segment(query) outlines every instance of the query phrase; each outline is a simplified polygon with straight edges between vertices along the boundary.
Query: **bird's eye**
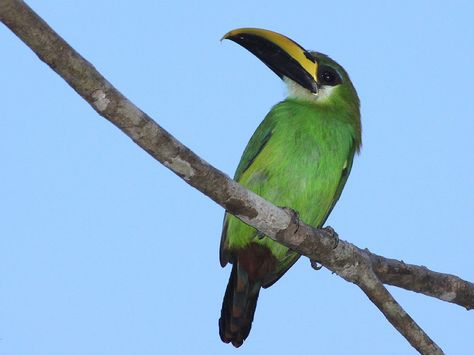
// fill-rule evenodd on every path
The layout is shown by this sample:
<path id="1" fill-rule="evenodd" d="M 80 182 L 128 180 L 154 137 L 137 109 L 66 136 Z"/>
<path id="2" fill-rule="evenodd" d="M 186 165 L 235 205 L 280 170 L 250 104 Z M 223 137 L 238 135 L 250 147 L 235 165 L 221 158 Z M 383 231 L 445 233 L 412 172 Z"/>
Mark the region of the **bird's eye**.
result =
<path id="1" fill-rule="evenodd" d="M 324 85 L 333 86 L 340 84 L 342 80 L 338 73 L 332 68 L 327 66 L 322 65 L 318 70 L 318 81 L 320 85 Z"/>

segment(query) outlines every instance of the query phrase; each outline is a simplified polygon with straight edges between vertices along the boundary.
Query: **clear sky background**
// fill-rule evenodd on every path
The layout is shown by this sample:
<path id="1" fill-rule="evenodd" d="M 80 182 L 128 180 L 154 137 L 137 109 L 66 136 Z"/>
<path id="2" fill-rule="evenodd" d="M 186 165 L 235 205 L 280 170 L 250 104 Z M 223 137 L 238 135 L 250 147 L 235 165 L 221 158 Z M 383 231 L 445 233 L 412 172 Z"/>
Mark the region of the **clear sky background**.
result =
<path id="1" fill-rule="evenodd" d="M 0 162 L 0 353 L 5 355 L 156 354 L 411 354 L 415 352 L 357 287 L 324 270 L 315 272 L 303 258 L 277 284 L 261 293 L 251 335 L 239 350 L 219 341 L 217 322 L 230 268 L 220 269 L 218 252 L 223 210 L 151 158 L 120 131 L 98 115 L 4 26 L 0 26 Z M 380 254 L 474 280 L 474 166 L 473 162 L 474 128 L 474 3 L 470 1 L 236 1 L 50 1 L 30 0 L 29 5 L 129 98 L 202 157 L 231 176 L 252 133 L 271 106 L 285 97 L 285 88 L 278 78 L 250 53 L 232 42 L 218 42 L 224 32 L 239 27 L 262 27 L 284 33 L 305 47 L 329 54 L 348 70 L 362 102 L 363 146 L 341 199 L 328 221 L 343 238 Z M 474 311 L 403 290 L 389 288 L 401 304 L 448 354 L 474 354 Z"/>

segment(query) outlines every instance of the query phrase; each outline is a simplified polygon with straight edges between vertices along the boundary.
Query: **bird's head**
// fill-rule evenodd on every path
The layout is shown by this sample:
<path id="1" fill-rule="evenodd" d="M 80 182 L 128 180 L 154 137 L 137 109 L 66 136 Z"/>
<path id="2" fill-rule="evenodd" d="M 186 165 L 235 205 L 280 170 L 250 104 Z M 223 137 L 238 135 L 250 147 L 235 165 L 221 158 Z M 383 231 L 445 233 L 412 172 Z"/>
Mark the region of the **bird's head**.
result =
<path id="1" fill-rule="evenodd" d="M 224 35 L 222 39 L 229 39 L 244 47 L 256 56 L 283 80 L 285 81 L 288 87 L 288 93 L 291 98 L 313 102 L 318 105 L 346 110 L 359 119 L 359 100 L 355 89 L 345 69 L 325 54 L 306 50 L 296 42 L 278 33 L 268 30 L 253 28 L 239 28 L 231 31 Z"/>

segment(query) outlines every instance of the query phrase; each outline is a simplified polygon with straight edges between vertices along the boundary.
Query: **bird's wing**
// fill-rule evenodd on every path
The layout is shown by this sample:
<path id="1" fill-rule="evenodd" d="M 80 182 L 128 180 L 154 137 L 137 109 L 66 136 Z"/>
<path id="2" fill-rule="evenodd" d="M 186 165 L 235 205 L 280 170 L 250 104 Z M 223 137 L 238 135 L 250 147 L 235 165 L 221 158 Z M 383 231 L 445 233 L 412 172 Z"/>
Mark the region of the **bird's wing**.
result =
<path id="1" fill-rule="evenodd" d="M 327 219 L 338 200 L 342 192 L 351 170 L 354 156 L 355 154 L 355 149 L 356 145 L 354 143 L 348 156 L 346 166 L 343 168 L 338 186 L 334 195 L 333 201 L 325 216 L 322 221 L 318 227 L 322 227 Z M 293 253 L 295 252 L 290 251 L 287 256 L 287 261 L 288 265 L 277 273 L 271 274 L 268 278 L 264 280 L 262 287 L 267 288 L 272 285 L 281 278 L 292 265 L 299 259 L 300 255 Z"/>
<path id="2" fill-rule="evenodd" d="M 244 151 L 234 176 L 234 180 L 238 182 L 244 173 L 253 163 L 258 155 L 263 149 L 271 137 L 275 124 L 271 110 L 269 113 L 261 123 L 252 136 Z M 227 245 L 226 241 L 227 237 L 228 214 L 226 213 L 224 217 L 223 230 L 222 229 L 220 248 L 220 262 L 223 267 L 229 262 L 229 258 L 227 254 Z"/>
<path id="3" fill-rule="evenodd" d="M 270 113 L 265 120 L 261 124 L 254 133 L 251 138 L 245 149 L 235 173 L 234 180 L 238 182 L 242 176 L 245 171 L 250 167 L 255 160 L 258 155 L 263 149 L 271 137 L 274 126 L 273 120 L 269 119 L 268 120 Z"/>
<path id="4" fill-rule="evenodd" d="M 346 165 L 342 171 L 340 180 L 334 196 L 332 204 L 328 210 L 324 218 L 323 218 L 319 227 L 322 227 L 326 221 L 333 209 L 340 197 L 345 185 L 352 168 L 354 155 L 356 150 L 356 145 L 354 142 L 348 156 L 346 163 Z"/>

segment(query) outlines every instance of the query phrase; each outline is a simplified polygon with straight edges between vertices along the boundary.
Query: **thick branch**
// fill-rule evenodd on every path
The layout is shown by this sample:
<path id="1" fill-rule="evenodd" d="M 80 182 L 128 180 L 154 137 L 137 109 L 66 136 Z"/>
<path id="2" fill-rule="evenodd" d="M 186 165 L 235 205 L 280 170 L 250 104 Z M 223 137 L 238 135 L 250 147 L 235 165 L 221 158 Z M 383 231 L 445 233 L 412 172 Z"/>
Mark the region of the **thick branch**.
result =
<path id="1" fill-rule="evenodd" d="M 442 352 L 436 345 L 396 302 L 379 281 L 408 289 L 459 304 L 469 309 L 473 308 L 474 285 L 454 276 L 435 273 L 424 268 L 405 264 L 364 251 L 347 242 L 340 241 L 338 247 L 334 249 L 332 235 L 325 230 L 317 230 L 294 219 L 292 213 L 277 207 L 236 183 L 223 173 L 208 164 L 174 138 L 147 115 L 130 102 L 59 36 L 23 2 L 18 0 L 2 0 L 0 4 L 0 20 L 20 38 L 46 63 L 56 72 L 101 115 L 119 128 L 141 147 L 191 185 L 195 187 L 242 220 L 279 242 L 310 258 L 319 262 L 345 279 L 360 286 L 387 318 L 419 352 L 434 354 Z"/>

